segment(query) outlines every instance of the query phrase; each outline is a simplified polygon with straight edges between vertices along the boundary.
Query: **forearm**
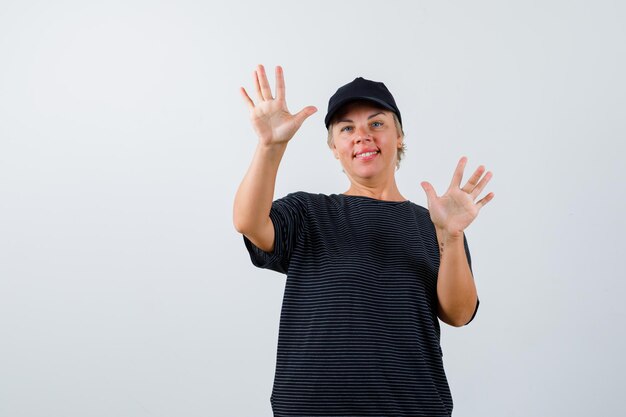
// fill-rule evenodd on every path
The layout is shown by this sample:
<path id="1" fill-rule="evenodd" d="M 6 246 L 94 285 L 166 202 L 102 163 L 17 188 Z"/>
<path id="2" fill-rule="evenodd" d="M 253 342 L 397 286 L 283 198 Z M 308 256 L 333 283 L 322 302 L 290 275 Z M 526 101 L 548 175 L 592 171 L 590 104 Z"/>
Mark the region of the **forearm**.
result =
<path id="1" fill-rule="evenodd" d="M 233 220 L 236 230 L 245 235 L 257 246 L 264 251 L 272 252 L 274 243 L 273 227 L 269 215 L 273 200 L 276 178 L 279 165 L 286 148 L 286 143 L 281 145 L 263 145 L 259 143 L 249 168 L 237 191 L 234 203 Z"/>
<path id="2" fill-rule="evenodd" d="M 465 249 L 463 234 L 457 235 L 450 235 L 441 230 L 437 230 L 437 237 L 439 242 L 441 258 L 438 275 L 437 292 L 439 307 L 439 317 L 445 322 L 454 326 L 463 326 L 470 321 L 475 310 L 477 301 L 477 293 L 472 273 L 470 269 Z"/>

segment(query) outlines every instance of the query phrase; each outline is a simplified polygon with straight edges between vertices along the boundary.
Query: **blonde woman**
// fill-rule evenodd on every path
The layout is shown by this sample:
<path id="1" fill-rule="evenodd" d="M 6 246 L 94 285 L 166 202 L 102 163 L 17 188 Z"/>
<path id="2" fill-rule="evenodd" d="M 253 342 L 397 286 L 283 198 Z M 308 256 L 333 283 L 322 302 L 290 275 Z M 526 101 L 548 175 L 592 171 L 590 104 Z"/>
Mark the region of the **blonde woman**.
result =
<path id="1" fill-rule="evenodd" d="M 358 78 L 338 89 L 330 100 L 325 122 L 328 132 L 328 145 L 351 183 L 345 193 L 328 195 L 295 192 L 273 202 L 277 170 L 288 144 L 305 120 L 317 110 L 311 105 L 292 115 L 286 106 L 283 69 L 276 67 L 275 95 L 271 90 L 263 65 L 254 70 L 255 101 L 243 87 L 241 93 L 250 110 L 250 118 L 258 139 L 257 150 L 237 193 L 234 205 L 234 226 L 242 234 L 254 265 L 287 274 L 280 324 L 276 370 L 271 400 L 274 416 L 451 416 L 453 403 L 442 362 L 439 320 L 456 327 L 470 323 L 479 305 L 464 231 L 493 196 L 493 192 L 477 199 L 493 175 L 481 166 L 462 184 L 466 158 L 459 161 L 447 192 L 439 196 L 428 182 L 421 183 L 428 200 L 428 210 L 407 200 L 397 187 L 395 173 L 404 150 L 401 114 L 391 93 L 382 83 Z"/>

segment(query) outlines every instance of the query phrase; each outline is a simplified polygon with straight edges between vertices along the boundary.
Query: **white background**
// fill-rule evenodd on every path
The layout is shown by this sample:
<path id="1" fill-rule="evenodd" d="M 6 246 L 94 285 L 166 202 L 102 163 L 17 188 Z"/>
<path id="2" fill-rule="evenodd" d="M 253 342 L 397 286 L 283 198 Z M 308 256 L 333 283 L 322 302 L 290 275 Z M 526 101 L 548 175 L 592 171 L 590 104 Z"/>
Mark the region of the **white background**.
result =
<path id="1" fill-rule="evenodd" d="M 417 204 L 426 204 L 419 182 L 427 179 L 443 192 L 460 155 L 469 156 L 469 170 L 482 163 L 496 175 L 488 188 L 497 195 L 467 232 L 482 307 L 472 325 L 459 329 L 444 327 L 442 338 L 445 365 L 455 401 L 455 416 L 605 416 L 621 414 L 626 383 L 624 280 L 626 92 L 626 6 L 620 1 L 240 1 L 2 1 L 0 8 L 0 417 L 220 416 L 272 416 L 270 402 L 284 276 L 254 268 L 231 222 L 232 199 L 254 151 L 255 140 L 238 86 L 250 87 L 255 64 L 284 65 L 290 110 L 313 104 L 319 108 L 290 144 L 279 174 L 276 197 L 296 190 L 339 194 L 348 184 L 327 146 L 323 119 L 328 99 L 338 87 L 359 76 L 386 82 L 403 114 L 408 152 L 397 176 L 402 193 Z"/>

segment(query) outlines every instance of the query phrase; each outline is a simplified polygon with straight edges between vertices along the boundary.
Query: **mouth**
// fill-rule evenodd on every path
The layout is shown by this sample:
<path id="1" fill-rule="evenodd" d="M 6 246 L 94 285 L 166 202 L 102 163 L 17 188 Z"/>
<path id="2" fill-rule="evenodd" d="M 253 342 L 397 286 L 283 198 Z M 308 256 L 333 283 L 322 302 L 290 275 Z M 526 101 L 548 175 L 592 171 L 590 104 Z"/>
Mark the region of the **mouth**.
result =
<path id="1" fill-rule="evenodd" d="M 379 150 L 375 150 L 373 151 L 369 151 L 357 153 L 354 156 L 354 158 L 361 159 L 366 159 L 371 158 L 380 153 L 380 151 Z"/>

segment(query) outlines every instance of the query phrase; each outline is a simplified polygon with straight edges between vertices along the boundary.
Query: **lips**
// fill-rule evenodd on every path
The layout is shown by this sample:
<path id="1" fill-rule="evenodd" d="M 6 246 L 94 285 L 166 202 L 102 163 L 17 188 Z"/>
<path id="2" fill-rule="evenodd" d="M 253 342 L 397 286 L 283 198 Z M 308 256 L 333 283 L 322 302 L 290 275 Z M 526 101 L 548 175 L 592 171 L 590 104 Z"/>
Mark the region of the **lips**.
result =
<path id="1" fill-rule="evenodd" d="M 363 150 L 356 153 L 355 152 L 354 158 L 362 159 L 366 159 L 371 158 L 380 153 L 380 151 L 376 149 L 369 149 L 367 150 Z"/>

